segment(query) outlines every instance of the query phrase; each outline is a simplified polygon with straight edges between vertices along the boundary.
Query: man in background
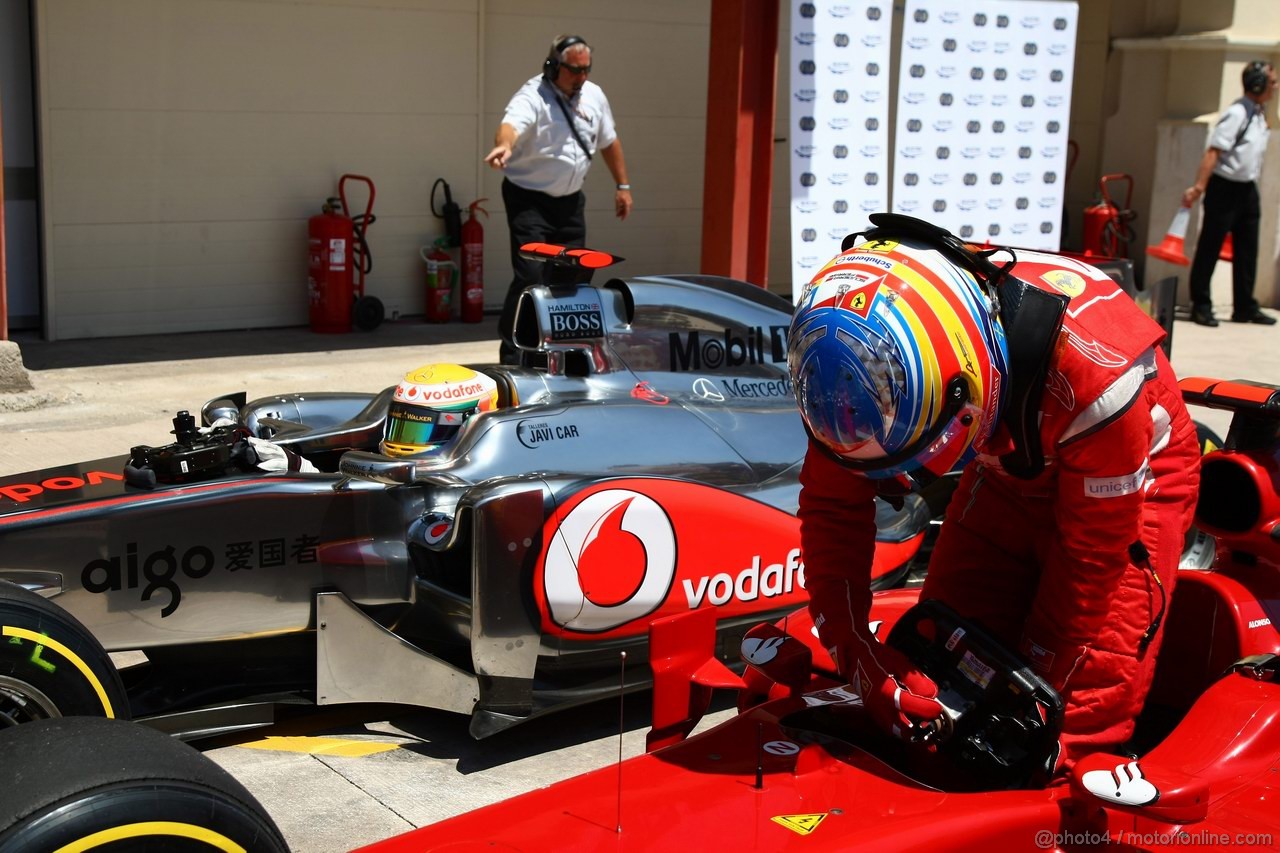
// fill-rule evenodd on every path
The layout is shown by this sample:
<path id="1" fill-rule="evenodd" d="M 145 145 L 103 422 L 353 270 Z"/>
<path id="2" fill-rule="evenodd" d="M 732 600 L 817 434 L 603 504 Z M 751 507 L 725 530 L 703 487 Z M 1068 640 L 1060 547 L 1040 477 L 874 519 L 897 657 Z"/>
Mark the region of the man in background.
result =
<path id="1" fill-rule="evenodd" d="M 1197 172 L 1195 183 L 1184 192 L 1183 205 L 1189 207 L 1203 196 L 1203 221 L 1190 274 L 1191 318 L 1197 324 L 1215 328 L 1218 324 L 1213 312 L 1209 283 L 1227 233 L 1233 236 L 1233 322 L 1273 325 L 1277 320 L 1262 311 L 1253 296 L 1259 239 L 1260 205 L 1257 184 L 1270 132 L 1262 109 L 1277 87 L 1277 75 L 1271 62 L 1251 61 L 1242 73 L 1243 94 L 1219 118 Z"/>
<path id="2" fill-rule="evenodd" d="M 511 99 L 495 135 L 495 147 L 483 158 L 492 168 L 505 170 L 502 191 L 510 233 L 513 279 L 505 299 L 499 325 L 501 337 L 500 361 L 513 364 L 518 359 L 512 340 L 516 304 L 523 288 L 540 281 L 542 264 L 520 258 L 519 247 L 527 242 L 543 242 L 574 247 L 583 247 L 586 235 L 584 182 L 595 154 L 600 154 L 616 183 L 614 206 L 617 217 L 625 221 L 633 205 L 624 157 L 607 97 L 601 88 L 588 80 L 592 65 L 592 49 L 580 35 L 559 35 L 552 43 L 541 74 L 527 81 Z"/>

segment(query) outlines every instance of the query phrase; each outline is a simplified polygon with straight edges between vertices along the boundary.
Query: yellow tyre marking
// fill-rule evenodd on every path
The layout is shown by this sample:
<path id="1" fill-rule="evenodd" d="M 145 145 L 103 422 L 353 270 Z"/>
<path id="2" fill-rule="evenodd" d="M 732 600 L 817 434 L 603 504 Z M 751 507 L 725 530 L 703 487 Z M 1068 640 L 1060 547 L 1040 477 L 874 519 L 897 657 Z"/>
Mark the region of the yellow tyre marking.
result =
<path id="1" fill-rule="evenodd" d="M 3 629 L 3 636 L 21 638 L 50 649 L 59 654 L 75 666 L 94 689 L 102 705 L 107 718 L 115 718 L 112 705 L 101 682 L 88 666 L 84 660 L 59 641 L 26 629 L 5 625 Z"/>
<path id="2" fill-rule="evenodd" d="M 246 849 L 220 833 L 206 828 L 186 823 L 166 821 L 151 821 L 124 825 L 99 831 L 57 849 L 54 853 L 83 853 L 99 846 L 123 840 L 153 836 L 175 836 L 201 842 L 225 853 L 246 853 Z"/>
<path id="3" fill-rule="evenodd" d="M 320 737 L 294 737 L 270 736 L 262 740 L 241 744 L 244 747 L 256 749 L 351 757 L 361 757 L 398 749 L 398 744 L 368 741 Z"/>

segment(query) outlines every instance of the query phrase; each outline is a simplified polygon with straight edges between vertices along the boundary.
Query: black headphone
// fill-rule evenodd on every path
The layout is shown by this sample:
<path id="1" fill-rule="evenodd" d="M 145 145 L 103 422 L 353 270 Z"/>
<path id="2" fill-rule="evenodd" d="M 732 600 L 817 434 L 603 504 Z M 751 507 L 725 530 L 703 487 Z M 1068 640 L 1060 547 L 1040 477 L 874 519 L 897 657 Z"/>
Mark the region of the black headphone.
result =
<path id="1" fill-rule="evenodd" d="M 1242 83 L 1245 91 L 1250 94 L 1260 95 L 1266 92 L 1270 84 L 1270 78 L 1269 71 L 1272 67 L 1270 63 L 1258 60 L 1250 62 L 1242 72 Z"/>
<path id="2" fill-rule="evenodd" d="M 548 55 L 543 64 L 543 76 L 548 81 L 554 83 L 558 75 L 561 63 L 559 58 L 563 52 L 574 45 L 582 45 L 590 47 L 580 35 L 567 35 L 553 42 Z"/>

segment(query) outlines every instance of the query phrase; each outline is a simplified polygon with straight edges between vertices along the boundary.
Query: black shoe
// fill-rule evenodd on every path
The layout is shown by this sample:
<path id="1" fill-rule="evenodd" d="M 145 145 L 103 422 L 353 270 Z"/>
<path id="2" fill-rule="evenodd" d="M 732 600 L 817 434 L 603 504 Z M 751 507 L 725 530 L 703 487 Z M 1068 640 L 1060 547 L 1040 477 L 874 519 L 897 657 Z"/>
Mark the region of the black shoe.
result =
<path id="1" fill-rule="evenodd" d="M 1191 318 L 1194 323 L 1204 326 L 1213 328 L 1218 326 L 1219 324 L 1213 314 L 1212 309 L 1206 308 L 1193 308 L 1191 314 Z"/>
<path id="2" fill-rule="evenodd" d="M 1252 312 L 1244 315 L 1233 314 L 1232 321 L 1239 323 L 1249 323 L 1263 325 L 1276 325 L 1277 319 L 1256 308 Z"/>

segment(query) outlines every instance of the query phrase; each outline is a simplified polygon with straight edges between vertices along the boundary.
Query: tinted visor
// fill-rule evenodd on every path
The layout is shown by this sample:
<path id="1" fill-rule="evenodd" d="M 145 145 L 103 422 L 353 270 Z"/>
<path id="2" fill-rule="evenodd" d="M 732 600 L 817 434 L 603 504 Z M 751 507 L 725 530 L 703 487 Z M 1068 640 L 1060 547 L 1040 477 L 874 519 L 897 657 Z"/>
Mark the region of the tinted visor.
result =
<path id="1" fill-rule="evenodd" d="M 392 401 L 388 413 L 385 432 L 385 442 L 403 446 L 424 448 L 449 441 L 459 430 L 473 411 L 444 411 L 432 408 Z"/>

